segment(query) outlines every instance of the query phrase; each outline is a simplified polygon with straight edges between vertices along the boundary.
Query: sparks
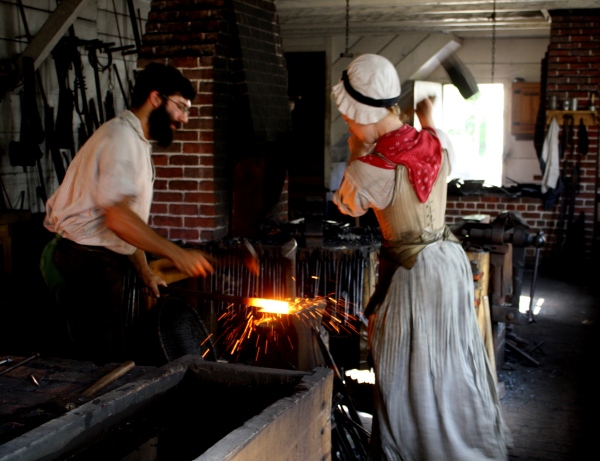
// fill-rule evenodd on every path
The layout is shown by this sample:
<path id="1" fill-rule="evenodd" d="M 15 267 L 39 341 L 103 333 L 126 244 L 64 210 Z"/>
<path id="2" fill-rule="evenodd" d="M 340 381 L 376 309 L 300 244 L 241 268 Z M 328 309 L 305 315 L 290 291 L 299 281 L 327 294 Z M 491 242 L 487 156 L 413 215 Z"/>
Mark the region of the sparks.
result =
<path id="1" fill-rule="evenodd" d="M 246 298 L 246 306 L 242 308 L 229 305 L 219 318 L 222 327 L 222 333 L 215 343 L 223 342 L 225 351 L 229 351 L 234 360 L 248 360 L 248 354 L 252 354 L 250 360 L 258 363 L 269 354 L 276 354 L 284 350 L 294 350 L 296 345 L 294 341 L 294 321 L 310 327 L 322 325 L 328 331 L 338 333 L 342 331 L 354 333 L 360 333 L 355 324 L 359 324 L 358 319 L 351 315 L 344 302 L 336 302 L 333 296 L 314 298 L 301 298 L 282 300 L 259 298 Z"/>

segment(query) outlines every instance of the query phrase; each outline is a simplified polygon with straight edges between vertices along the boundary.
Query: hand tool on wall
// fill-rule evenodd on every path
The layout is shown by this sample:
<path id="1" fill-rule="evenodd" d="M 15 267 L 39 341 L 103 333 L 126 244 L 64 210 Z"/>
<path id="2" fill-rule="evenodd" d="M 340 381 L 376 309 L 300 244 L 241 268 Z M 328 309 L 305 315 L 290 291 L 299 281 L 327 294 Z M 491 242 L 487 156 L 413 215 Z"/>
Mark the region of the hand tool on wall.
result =
<path id="1" fill-rule="evenodd" d="M 69 27 L 68 45 L 70 48 L 70 53 L 72 65 L 75 73 L 75 81 L 74 86 L 75 90 L 74 105 L 76 111 L 80 117 L 82 123 L 80 127 L 80 147 L 83 142 L 89 138 L 94 131 L 93 121 L 89 113 L 86 93 L 85 78 L 83 74 L 83 67 L 80 54 L 77 47 L 86 43 L 78 39 L 75 35 L 74 26 Z M 81 138 L 84 134 L 84 139 Z"/>
<path id="2" fill-rule="evenodd" d="M 40 184 L 36 189 L 38 196 L 44 205 L 47 199 L 44 178 L 40 160 L 43 155 L 39 145 L 44 141 L 45 135 L 38 109 L 36 99 L 35 76 L 35 72 L 33 68 L 33 59 L 25 56 L 22 60 L 22 68 L 24 84 L 21 111 L 20 141 L 11 141 L 9 145 L 9 158 L 12 166 L 22 166 L 26 172 L 28 167 L 37 166 L 38 175 Z"/>
<path id="3" fill-rule="evenodd" d="M 130 54 L 137 53 L 138 49 L 137 45 L 130 45 L 126 46 L 123 44 L 123 40 L 120 28 L 120 23 L 115 3 L 115 0 L 112 0 L 114 17 L 120 44 L 119 51 L 122 51 L 123 56 Z M 120 87 L 123 94 L 123 99 L 124 99 L 126 108 L 129 109 L 128 102 L 130 98 L 124 94 L 125 93 L 116 65 L 113 64 L 113 67 L 117 75 Z M 130 97 L 132 93 L 132 87 L 128 77 L 129 76 L 129 72 L 126 59 L 122 60 L 128 84 L 128 91 L 127 93 Z M 117 51 L 116 49 L 112 49 L 113 52 Z"/>
<path id="4" fill-rule="evenodd" d="M 59 98 L 57 114 L 54 132 L 56 137 L 54 144 L 56 151 L 52 151 L 53 161 L 58 172 L 64 177 L 62 158 L 60 154 L 60 148 L 70 150 L 70 160 L 74 158 L 76 152 L 75 149 L 73 127 L 73 118 L 75 107 L 75 96 L 69 85 L 69 70 L 72 66 L 72 53 L 76 52 L 68 38 L 64 38 L 55 47 L 52 51 L 52 56 L 54 60 L 59 91 Z M 81 123 L 85 122 L 79 114 Z"/>
<path id="5" fill-rule="evenodd" d="M 115 73 L 123 99 L 126 110 L 130 108 L 129 101 L 121 80 L 116 64 L 113 64 L 113 69 Z"/>
<path id="6" fill-rule="evenodd" d="M 113 43 L 108 43 L 98 42 L 86 47 L 88 51 L 88 59 L 91 66 L 93 68 L 95 81 L 96 95 L 99 123 L 100 124 L 104 123 L 106 120 L 104 113 L 102 100 L 103 102 L 100 80 L 100 74 L 110 68 L 112 64 L 112 54 L 109 48 L 115 44 Z M 108 61 L 106 65 L 100 64 L 97 53 L 99 49 L 108 55 Z"/>
<path id="7" fill-rule="evenodd" d="M 56 136 L 54 120 L 54 110 L 49 104 L 44 90 L 40 73 L 36 69 L 36 75 L 39 89 L 44 105 L 44 129 L 46 140 L 46 151 L 51 153 L 53 162 L 59 183 L 61 183 L 65 174 L 65 169 L 57 142 L 60 138 Z M 23 5 L 22 0 L 18 0 L 18 4 L 20 13 L 25 30 L 28 42 L 32 41 L 27 22 Z M 64 110 L 61 112 L 61 105 L 59 101 L 58 121 L 65 123 L 69 123 L 72 128 L 72 102 L 71 105 L 71 117 L 68 117 Z M 41 166 L 38 160 L 37 165 L 40 176 L 41 185 L 40 188 L 43 188 L 43 197 L 44 204 L 46 195 Z M 22 57 L 23 66 L 27 61 L 27 57 Z M 71 136 L 71 143 L 68 147 L 74 150 L 72 144 L 72 134 Z M 61 82 L 59 75 L 59 89 Z M 61 91 L 61 97 L 64 92 Z"/>
<path id="8" fill-rule="evenodd" d="M 100 124 L 97 111 L 96 110 L 96 105 L 94 99 L 90 99 L 88 102 L 89 115 L 92 125 L 94 132 L 98 127 L 99 129 Z"/>
<path id="9" fill-rule="evenodd" d="M 566 156 L 573 138 L 572 134 L 573 122 L 573 117 L 567 114 L 563 116 L 563 123 L 560 141 L 560 149 L 561 159 L 564 159 L 562 166 L 563 171 L 561 175 L 564 183 L 564 192 L 561 198 L 559 217 L 557 225 L 557 244 L 560 251 L 564 250 L 566 242 L 566 235 L 565 231 L 568 224 L 572 218 L 572 209 L 571 204 L 574 199 L 575 180 L 573 177 L 574 170 L 571 170 L 571 159 Z"/>
<path id="10" fill-rule="evenodd" d="M 141 49 L 141 40 L 138 25 L 136 18 L 135 8 L 134 7 L 133 0 L 127 0 L 127 3 L 129 11 L 134 38 L 138 54 Z"/>
<path id="11" fill-rule="evenodd" d="M 104 102 L 104 108 L 106 116 L 106 120 L 109 120 L 115 117 L 114 99 L 113 92 L 114 87 L 112 80 L 112 68 L 108 68 L 108 86 Z"/>

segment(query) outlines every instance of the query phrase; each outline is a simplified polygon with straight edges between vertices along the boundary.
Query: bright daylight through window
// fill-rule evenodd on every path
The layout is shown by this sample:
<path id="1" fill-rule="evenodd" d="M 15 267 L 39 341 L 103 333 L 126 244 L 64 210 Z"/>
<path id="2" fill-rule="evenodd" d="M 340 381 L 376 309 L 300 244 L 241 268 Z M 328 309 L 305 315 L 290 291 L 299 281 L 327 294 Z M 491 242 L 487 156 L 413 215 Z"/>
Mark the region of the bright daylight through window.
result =
<path id="1" fill-rule="evenodd" d="M 500 84 L 478 84 L 479 92 L 466 101 L 453 84 L 445 84 L 443 88 L 443 118 L 442 127 L 451 139 L 456 156 L 453 163 L 451 179 L 474 180 L 484 180 L 486 185 L 501 186 L 502 178 L 503 148 L 503 136 L 504 86 Z"/>

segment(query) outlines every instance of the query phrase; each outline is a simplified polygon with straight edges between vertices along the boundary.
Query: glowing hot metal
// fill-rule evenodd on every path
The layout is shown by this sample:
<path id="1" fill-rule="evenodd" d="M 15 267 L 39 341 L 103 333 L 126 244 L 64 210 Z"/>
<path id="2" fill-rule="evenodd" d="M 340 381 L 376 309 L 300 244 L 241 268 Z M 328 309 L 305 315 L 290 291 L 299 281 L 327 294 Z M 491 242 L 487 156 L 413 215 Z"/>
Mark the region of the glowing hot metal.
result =
<path id="1" fill-rule="evenodd" d="M 291 311 L 289 302 L 277 300 L 261 298 L 248 298 L 248 306 L 258 307 L 260 312 L 265 312 L 277 314 L 289 314 Z"/>

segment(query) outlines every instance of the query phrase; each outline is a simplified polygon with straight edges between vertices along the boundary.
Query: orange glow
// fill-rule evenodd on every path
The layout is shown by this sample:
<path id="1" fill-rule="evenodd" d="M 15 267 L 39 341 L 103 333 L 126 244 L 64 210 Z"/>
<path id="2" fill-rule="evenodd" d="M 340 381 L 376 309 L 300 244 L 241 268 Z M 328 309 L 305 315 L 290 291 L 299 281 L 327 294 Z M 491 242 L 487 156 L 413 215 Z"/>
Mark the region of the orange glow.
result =
<path id="1" fill-rule="evenodd" d="M 258 307 L 260 312 L 265 312 L 279 314 L 286 314 L 290 313 L 289 302 L 270 299 L 258 298 L 248 298 L 248 305 Z"/>
<path id="2" fill-rule="evenodd" d="M 328 331 L 338 333 L 342 331 L 358 334 L 359 330 L 353 325 L 357 319 L 348 313 L 348 309 L 344 303 L 337 302 L 331 295 L 326 297 L 289 299 L 285 301 L 265 298 L 244 298 L 246 309 L 238 309 L 230 305 L 218 318 L 223 327 L 223 332 L 216 340 L 217 344 L 223 342 L 225 350 L 230 354 L 238 358 L 243 355 L 244 350 L 252 350 L 252 358 L 258 362 L 262 356 L 267 357 L 271 350 L 276 350 L 280 347 L 284 350 L 295 350 L 295 345 L 288 333 L 289 328 L 293 328 L 293 322 L 299 322 L 313 328 L 316 322 L 324 326 Z"/>

